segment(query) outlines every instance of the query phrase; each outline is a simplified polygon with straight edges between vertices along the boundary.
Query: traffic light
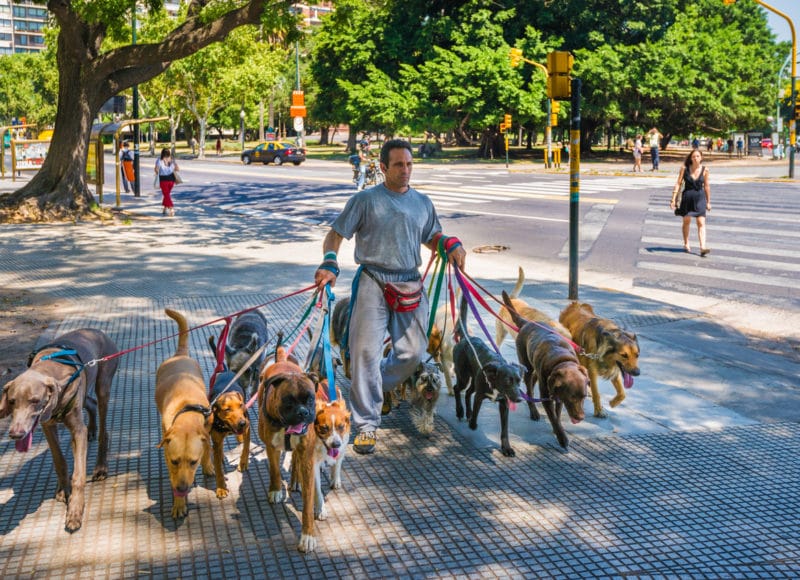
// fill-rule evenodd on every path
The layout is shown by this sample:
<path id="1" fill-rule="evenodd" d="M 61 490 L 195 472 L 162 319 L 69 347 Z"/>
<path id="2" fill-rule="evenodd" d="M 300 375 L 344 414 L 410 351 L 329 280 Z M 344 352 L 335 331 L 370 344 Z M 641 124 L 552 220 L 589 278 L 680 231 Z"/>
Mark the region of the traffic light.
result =
<path id="1" fill-rule="evenodd" d="M 552 128 L 558 126 L 558 114 L 560 111 L 560 102 L 553 100 L 551 103 L 551 113 L 550 124 Z"/>
<path id="2" fill-rule="evenodd" d="M 505 114 L 503 123 L 505 124 L 508 129 L 510 129 L 512 125 L 512 116 L 509 114 Z"/>
<path id="3" fill-rule="evenodd" d="M 499 129 L 501 133 L 505 132 L 507 129 L 508 128 L 505 123 L 500 123 L 499 125 Z"/>
<path id="4" fill-rule="evenodd" d="M 290 116 L 294 118 L 295 117 L 306 117 L 306 108 L 304 102 L 304 91 L 296 90 L 292 92 L 292 104 L 290 108 Z"/>
<path id="5" fill-rule="evenodd" d="M 571 82 L 570 73 L 574 61 L 573 57 L 569 52 L 563 51 L 555 51 L 548 53 L 547 59 L 548 65 L 547 94 L 550 99 L 558 99 L 569 98 L 571 95 Z"/>
<path id="6" fill-rule="evenodd" d="M 518 67 L 522 59 L 522 50 L 518 48 L 511 48 L 509 52 L 510 63 L 511 67 Z"/>
<path id="7" fill-rule="evenodd" d="M 800 119 L 800 101 L 799 101 L 795 103 L 794 115 L 794 119 Z"/>

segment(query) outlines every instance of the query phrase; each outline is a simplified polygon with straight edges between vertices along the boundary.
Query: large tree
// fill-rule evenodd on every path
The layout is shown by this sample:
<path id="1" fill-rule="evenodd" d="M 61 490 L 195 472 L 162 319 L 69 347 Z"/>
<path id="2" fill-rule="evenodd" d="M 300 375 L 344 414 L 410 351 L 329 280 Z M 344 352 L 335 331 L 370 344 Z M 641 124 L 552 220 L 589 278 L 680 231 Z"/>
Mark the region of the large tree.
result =
<path id="1" fill-rule="evenodd" d="M 172 28 L 161 41 L 108 47 L 110 43 L 123 37 L 130 19 L 130 9 L 138 3 L 112 0 L 39 0 L 39 4 L 45 4 L 58 25 L 57 54 L 59 85 L 55 130 L 47 158 L 42 167 L 25 187 L 0 199 L 0 221 L 41 221 L 77 219 L 91 213 L 94 199 L 85 182 L 87 152 L 92 124 L 102 106 L 108 99 L 133 85 L 146 82 L 165 71 L 172 62 L 186 57 L 225 37 L 233 30 L 245 24 L 261 24 L 270 29 L 282 27 L 291 31 L 294 18 L 289 9 L 291 2 L 259 0 L 190 0 L 185 16 L 175 20 Z M 146 9 L 150 12 L 163 10 L 163 0 L 147 0 Z"/>

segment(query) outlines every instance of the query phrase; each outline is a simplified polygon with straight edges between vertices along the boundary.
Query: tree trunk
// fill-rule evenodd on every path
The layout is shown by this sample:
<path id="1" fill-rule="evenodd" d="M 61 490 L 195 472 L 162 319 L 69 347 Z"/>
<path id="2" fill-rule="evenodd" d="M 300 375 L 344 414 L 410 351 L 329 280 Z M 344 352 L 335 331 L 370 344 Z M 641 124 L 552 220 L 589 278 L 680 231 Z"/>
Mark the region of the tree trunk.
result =
<path id="1" fill-rule="evenodd" d="M 87 82 L 81 63 L 74 59 L 62 57 L 61 42 L 59 42 L 59 94 L 55 125 L 58 129 L 53 135 L 47 156 L 41 168 L 25 186 L 0 201 L 0 221 L 17 223 L 24 222 L 58 221 L 73 220 L 90 212 L 95 201 L 85 182 L 87 153 L 94 115 L 104 101 L 104 92 L 97 82 Z"/>
<path id="2" fill-rule="evenodd" d="M 320 131 L 320 138 L 319 145 L 323 146 L 327 146 L 329 143 L 329 137 L 330 131 L 328 126 L 323 126 Z"/>

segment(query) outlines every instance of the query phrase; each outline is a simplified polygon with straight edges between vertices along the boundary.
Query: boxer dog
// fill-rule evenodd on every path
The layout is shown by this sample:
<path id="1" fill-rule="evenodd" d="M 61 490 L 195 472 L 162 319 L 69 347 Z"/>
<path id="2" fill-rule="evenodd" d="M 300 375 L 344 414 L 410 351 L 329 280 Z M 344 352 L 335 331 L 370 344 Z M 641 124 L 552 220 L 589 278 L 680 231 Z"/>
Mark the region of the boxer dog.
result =
<path id="1" fill-rule="evenodd" d="M 227 497 L 228 493 L 223 464 L 224 439 L 228 435 L 235 435 L 242 448 L 237 470 L 241 472 L 247 471 L 249 464 L 250 424 L 244 391 L 238 382 L 230 384 L 236 374 L 226 369 L 216 377 L 212 394 L 212 402 L 211 406 L 213 417 L 211 436 L 213 451 L 214 469 L 216 477 L 216 496 L 220 499 Z"/>
<path id="2" fill-rule="evenodd" d="M 99 410 L 99 442 L 97 460 L 91 481 L 100 481 L 107 477 L 107 456 L 109 441 L 106 425 L 111 383 L 118 366 L 118 359 L 114 358 L 89 366 L 83 366 L 92 361 L 117 353 L 117 346 L 101 330 L 81 329 L 58 336 L 54 342 L 34 352 L 29 358 L 27 370 L 5 385 L 0 396 L 0 418 L 10 415 L 9 436 L 14 440 L 17 451 L 26 452 L 30 449 L 34 429 L 40 423 L 51 452 L 57 477 L 56 501 L 67 503 L 65 530 L 73 533 L 81 528 L 85 505 L 86 466 L 88 441 L 97 435 L 97 415 Z M 66 461 L 59 445 L 57 423 L 63 423 L 70 432 L 73 455 L 73 472 L 70 480 Z M 83 408 L 88 410 L 89 424 L 88 430 L 83 419 Z"/>
<path id="3" fill-rule="evenodd" d="M 285 501 L 287 496 L 280 470 L 281 453 L 285 448 L 292 451 L 292 461 L 297 463 L 299 481 L 302 491 L 303 508 L 302 515 L 302 530 L 298 547 L 300 552 L 310 552 L 316 548 L 317 539 L 314 535 L 314 502 L 315 498 L 314 465 L 314 452 L 317 436 L 315 429 L 309 427 L 314 423 L 316 411 L 315 395 L 316 385 L 315 378 L 303 372 L 299 365 L 290 360 L 284 347 L 280 345 L 276 347 L 274 363 L 266 365 L 261 373 L 258 391 L 259 420 L 258 433 L 267 450 L 270 478 L 268 501 L 273 504 Z"/>

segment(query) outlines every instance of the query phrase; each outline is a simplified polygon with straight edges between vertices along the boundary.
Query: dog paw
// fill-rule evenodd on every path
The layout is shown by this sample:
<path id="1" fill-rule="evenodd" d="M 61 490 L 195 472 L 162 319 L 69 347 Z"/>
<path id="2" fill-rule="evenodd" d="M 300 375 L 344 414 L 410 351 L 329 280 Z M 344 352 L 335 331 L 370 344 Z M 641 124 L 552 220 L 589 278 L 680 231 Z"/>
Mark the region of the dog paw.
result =
<path id="1" fill-rule="evenodd" d="M 597 418 L 607 418 L 608 416 L 606 412 L 601 408 L 597 409 L 596 408 L 593 415 Z"/>
<path id="2" fill-rule="evenodd" d="M 224 488 L 218 487 L 216 490 L 216 497 L 221 500 L 222 499 L 226 498 L 229 494 L 228 490 Z"/>
<path id="3" fill-rule="evenodd" d="M 237 466 L 237 470 L 240 472 L 248 471 L 247 470 L 249 466 L 249 462 L 245 460 L 246 461 L 240 461 L 239 465 Z"/>
<path id="4" fill-rule="evenodd" d="M 94 481 L 100 481 L 105 480 L 108 476 L 108 471 L 106 467 L 101 467 L 97 466 L 94 471 L 91 480 Z"/>
<path id="5" fill-rule="evenodd" d="M 188 512 L 188 508 L 186 502 L 182 500 L 180 502 L 176 499 L 172 509 L 172 518 L 177 520 L 185 518 Z"/>
<path id="6" fill-rule="evenodd" d="M 64 488 L 59 487 L 56 491 L 55 496 L 55 500 L 62 503 L 67 503 L 67 500 L 68 496 Z"/>
<path id="7" fill-rule="evenodd" d="M 568 439 L 566 435 L 560 434 L 562 435 L 557 435 L 557 439 L 560 446 L 566 451 L 568 451 L 568 447 L 569 443 Z"/>
<path id="8" fill-rule="evenodd" d="M 268 502 L 272 504 L 281 503 L 286 502 L 286 495 L 283 489 L 276 491 L 270 491 L 268 494 Z"/>
<path id="9" fill-rule="evenodd" d="M 341 489 L 342 487 L 342 483 L 341 478 L 337 478 L 332 481 L 330 488 L 336 490 Z"/>
<path id="10" fill-rule="evenodd" d="M 317 543 L 316 539 L 313 535 L 305 534 L 301 534 L 300 541 L 298 545 L 298 550 L 305 553 L 314 551 L 316 547 Z"/>
<path id="11" fill-rule="evenodd" d="M 317 513 L 315 513 L 315 519 L 321 521 L 325 521 L 328 517 L 328 513 L 327 508 L 323 506 L 321 510 Z"/>
<path id="12" fill-rule="evenodd" d="M 516 455 L 515 451 L 510 446 L 508 447 L 502 447 L 501 450 L 502 454 L 506 457 L 515 457 Z"/>
<path id="13" fill-rule="evenodd" d="M 65 530 L 70 533 L 74 533 L 80 529 L 82 525 L 82 514 L 74 515 L 70 515 L 68 514 L 65 525 Z"/>
<path id="14" fill-rule="evenodd" d="M 611 400 L 609 404 L 613 408 L 619 405 L 625 398 L 625 394 L 623 393 L 616 396 Z"/>

